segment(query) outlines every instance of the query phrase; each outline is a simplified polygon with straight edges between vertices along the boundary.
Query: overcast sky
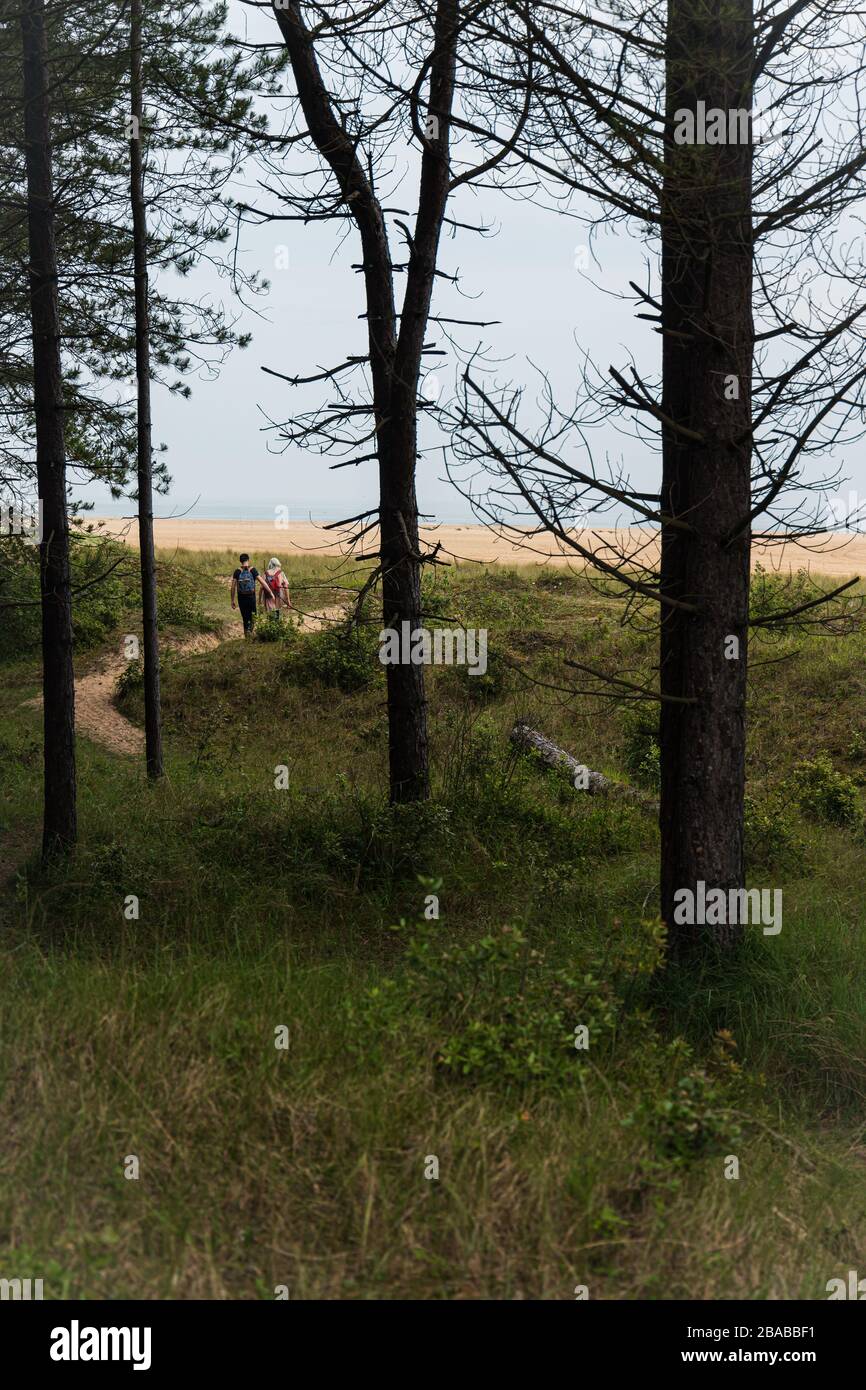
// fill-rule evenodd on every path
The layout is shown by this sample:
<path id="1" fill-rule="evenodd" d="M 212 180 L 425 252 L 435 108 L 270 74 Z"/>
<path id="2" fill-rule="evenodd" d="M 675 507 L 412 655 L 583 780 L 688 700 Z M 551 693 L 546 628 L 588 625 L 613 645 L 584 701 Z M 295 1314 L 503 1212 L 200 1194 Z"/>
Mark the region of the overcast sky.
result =
<path id="1" fill-rule="evenodd" d="M 262 372 L 263 366 L 291 375 L 308 375 L 367 349 L 361 277 L 350 268 L 361 257 L 356 233 L 341 238 L 337 224 L 291 222 L 245 228 L 241 255 L 247 268 L 260 270 L 271 282 L 269 294 L 250 312 L 231 296 L 227 282 L 210 267 L 197 270 L 184 289 L 222 301 L 254 339 L 245 351 L 233 351 L 215 380 L 192 376 L 192 398 L 185 402 L 158 388 L 153 405 L 155 439 L 168 445 L 167 461 L 173 480 L 170 497 L 157 500 L 157 515 L 187 510 L 192 517 L 272 515 L 274 506 L 288 506 L 290 517 L 331 519 L 356 513 L 376 503 L 376 463 L 332 472 L 327 460 L 294 447 L 283 453 L 270 423 L 335 398 L 327 383 L 295 390 Z M 631 278 L 645 285 L 647 248 L 622 224 L 592 242 L 598 264 L 586 254 L 587 233 L 582 223 L 525 200 L 518 201 L 488 189 L 477 194 L 464 191 L 454 216 L 495 224 L 497 235 L 483 239 L 465 230 L 443 241 L 439 266 L 450 274 L 458 270 L 464 299 L 439 280 L 433 312 L 502 322 L 493 329 L 460 329 L 464 348 L 483 340 L 501 362 L 498 378 L 527 385 L 527 424 L 538 379 L 532 364 L 548 374 L 562 403 L 571 403 L 586 352 L 604 376 L 610 363 L 622 368 L 633 357 L 646 376 L 658 376 L 661 341 L 647 322 L 635 319 L 635 304 L 622 299 Z M 597 462 L 624 460 L 637 490 L 650 491 L 658 487 L 659 460 L 648 447 L 605 426 L 592 439 Z M 472 519 L 468 504 L 447 480 L 440 451 L 421 459 L 418 475 L 419 509 L 443 521 Z M 856 446 L 845 459 L 850 486 L 866 493 L 863 446 Z M 452 354 L 434 367 L 445 396 L 452 392 L 458 365 Z M 417 190 L 414 171 L 409 171 L 396 201 L 413 209 Z M 76 491 L 106 511 L 107 493 L 93 485 Z M 250 20 L 270 40 L 274 21 L 263 12 Z M 233 22 L 237 31 L 251 13 L 232 0 Z M 402 242 L 391 218 L 392 251 L 398 260 Z M 432 325 L 427 338 L 447 348 Z M 398 304 L 405 277 L 397 276 Z"/>
<path id="2" fill-rule="evenodd" d="M 167 444 L 173 505 L 184 506 L 202 494 L 194 515 L 208 516 L 208 507 L 288 504 L 292 515 L 352 514 L 373 502 L 377 472 L 373 462 L 331 472 L 327 461 L 295 448 L 280 455 L 278 441 L 268 422 L 335 396 L 327 384 L 295 389 L 264 374 L 263 366 L 291 375 L 307 375 L 366 349 L 361 278 L 349 268 L 360 256 L 353 234 L 340 245 L 335 227 L 291 223 L 246 229 L 245 262 L 260 267 L 272 282 L 267 298 L 256 302 L 265 319 L 235 303 L 240 329 L 252 331 L 253 341 L 244 351 L 233 351 L 215 381 L 192 377 L 193 397 L 186 402 L 158 389 L 154 401 L 154 437 Z M 585 272 L 575 267 L 576 249 L 588 239 L 580 224 L 536 206 L 486 193 L 474 210 L 499 224 L 498 234 L 483 240 L 467 231 L 444 243 L 440 263 L 450 274 L 459 268 L 464 300 L 440 282 L 433 312 L 502 321 L 497 328 L 460 330 L 465 347 L 485 341 L 502 362 L 498 376 L 526 383 L 533 397 L 538 379 L 529 362 L 548 372 L 564 402 L 572 400 L 584 352 L 589 351 L 603 369 L 626 358 L 626 344 L 642 340 L 652 356 L 660 340 L 612 293 L 640 273 L 642 248 L 629 242 L 624 232 L 606 237 L 599 252 L 603 273 L 590 260 Z M 445 520 L 468 515 L 466 503 L 445 478 L 441 453 L 420 462 L 418 487 L 420 508 Z M 191 281 L 197 292 L 230 303 L 226 282 L 209 268 L 198 272 Z M 452 356 L 436 360 L 435 372 L 445 393 L 452 391 L 457 364 Z M 652 457 L 641 460 L 635 454 L 636 476 L 643 485 L 653 479 Z M 288 247 L 289 268 L 274 268 L 279 246 Z M 427 339 L 448 347 L 432 326 Z M 593 278 L 612 292 L 606 295 L 592 283 Z M 611 432 L 610 448 L 624 446 Z"/>
<path id="3" fill-rule="evenodd" d="M 167 460 L 173 481 L 170 496 L 156 504 L 159 514 L 184 509 L 201 497 L 190 516 L 270 514 L 275 505 L 288 506 L 293 517 L 332 517 L 356 512 L 375 502 L 375 462 L 333 472 L 319 456 L 293 448 L 283 454 L 269 423 L 334 397 L 327 385 L 295 390 L 263 373 L 262 366 L 293 375 L 307 375 L 366 349 L 362 279 L 349 267 L 360 258 L 357 235 L 341 238 L 337 225 L 284 223 L 245 229 L 243 263 L 271 280 L 271 290 L 252 313 L 240 306 L 214 268 L 199 268 L 183 289 L 223 302 L 254 339 L 245 351 L 233 351 L 216 380 L 192 376 L 192 398 L 186 402 L 157 389 L 153 405 L 155 439 L 168 446 Z M 433 311 L 461 317 L 502 320 L 494 329 L 461 329 L 463 346 L 485 342 L 501 362 L 499 377 L 528 385 L 532 400 L 538 378 L 529 362 L 548 373 L 563 401 L 571 401 L 587 349 L 605 371 L 609 362 L 621 363 L 641 340 L 653 364 L 659 341 L 614 294 L 631 278 L 642 278 L 643 249 L 622 230 L 599 243 L 602 271 L 590 259 L 585 271 L 575 266 L 588 239 L 582 224 L 538 206 L 487 191 L 463 194 L 457 215 L 496 226 L 498 234 L 483 239 L 465 230 L 443 243 L 440 266 L 450 274 L 459 269 L 463 299 L 440 280 Z M 441 520 L 470 518 L 469 506 L 446 478 L 441 452 L 421 460 L 418 478 L 419 508 Z M 245 23 L 270 40 L 275 27 L 268 13 L 254 14 L 232 0 L 232 24 L 238 33 Z M 458 365 L 452 355 L 435 363 L 444 398 L 452 392 Z M 636 480 L 644 487 L 655 482 L 652 456 L 639 458 L 628 445 Z M 413 208 L 418 187 L 412 170 L 408 171 L 397 202 Z M 93 485 L 77 492 L 105 510 L 106 490 Z M 618 453 L 624 443 L 611 431 L 598 442 Z M 402 241 L 391 219 L 392 250 L 398 260 Z M 397 276 L 397 294 L 402 295 L 404 279 Z"/>

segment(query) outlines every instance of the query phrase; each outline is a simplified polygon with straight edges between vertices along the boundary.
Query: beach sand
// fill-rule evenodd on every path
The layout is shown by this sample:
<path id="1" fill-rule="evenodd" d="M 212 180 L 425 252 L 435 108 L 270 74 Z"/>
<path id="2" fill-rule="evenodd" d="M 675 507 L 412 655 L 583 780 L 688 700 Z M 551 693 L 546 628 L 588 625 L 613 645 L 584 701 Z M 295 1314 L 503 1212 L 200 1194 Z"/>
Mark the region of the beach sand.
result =
<path id="1" fill-rule="evenodd" d="M 156 547 L 163 551 L 184 550 L 247 551 L 261 564 L 273 554 L 283 560 L 293 555 L 338 554 L 341 549 L 339 533 L 314 522 L 290 522 L 288 526 L 269 521 L 200 520 L 183 517 L 175 519 L 156 519 L 154 525 Z M 551 537 L 524 532 L 520 538 L 498 536 L 484 526 L 471 524 L 444 524 L 422 528 L 422 536 L 429 545 L 439 544 L 442 559 L 505 565 L 570 565 L 582 569 L 584 562 L 578 553 L 563 555 Z M 760 562 L 766 569 L 791 571 L 802 568 L 835 577 L 866 576 L 866 536 L 847 533 L 830 533 L 810 538 L 807 545 L 752 543 L 752 567 Z M 656 532 L 636 527 L 575 532 L 580 542 L 608 561 L 617 561 L 622 552 L 650 564 L 657 554 Z M 106 532 L 137 546 L 137 526 L 134 519 L 91 518 L 87 521 L 102 521 Z M 376 532 L 370 532 L 362 541 L 365 553 L 376 550 Z"/>

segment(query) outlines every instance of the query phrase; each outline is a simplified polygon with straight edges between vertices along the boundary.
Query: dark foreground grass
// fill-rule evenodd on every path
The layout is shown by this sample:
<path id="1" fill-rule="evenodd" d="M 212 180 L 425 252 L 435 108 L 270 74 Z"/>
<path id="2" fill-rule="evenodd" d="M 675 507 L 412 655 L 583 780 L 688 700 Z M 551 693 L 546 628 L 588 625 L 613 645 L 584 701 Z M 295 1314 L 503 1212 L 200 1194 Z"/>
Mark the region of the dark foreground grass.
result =
<path id="1" fill-rule="evenodd" d="M 387 809 L 383 688 L 369 642 L 338 662 L 325 637 L 227 645 L 168 665 L 164 678 L 168 778 L 151 789 L 135 762 L 80 739 L 81 847 L 73 862 L 43 875 L 25 855 L 36 844 L 40 769 L 39 712 L 22 704 L 39 686 L 33 661 L 4 665 L 1 724 L 7 853 L 25 858 L 4 902 L 0 997 L 0 1213 L 3 1277 L 44 1277 L 47 1297 L 270 1297 L 283 1285 L 293 1297 L 572 1298 L 580 1285 L 594 1298 L 818 1298 L 861 1259 L 866 1235 L 866 1041 L 866 885 L 863 872 L 864 636 L 822 640 L 805 635 L 758 650 L 750 700 L 750 881 L 784 889 L 784 929 L 773 938 L 752 929 L 737 960 L 674 969 L 656 921 L 657 829 L 641 810 L 586 798 L 509 751 L 508 732 L 518 716 L 541 728 L 595 768 L 653 786 L 653 726 L 629 708 L 561 695 L 563 655 L 648 679 L 653 642 L 619 625 L 615 603 L 577 577 L 457 570 L 427 593 L 431 610 L 490 630 L 490 672 L 477 683 L 454 669 L 429 672 L 435 798 L 427 808 Z M 330 561 L 304 561 L 293 578 L 313 609 L 338 600 L 347 580 Z M 173 562 L 206 576 L 228 573 L 228 557 L 176 556 Z M 226 602 L 218 583 L 207 588 L 200 621 L 212 624 Z M 140 718 L 140 691 L 129 681 L 121 707 Z"/>

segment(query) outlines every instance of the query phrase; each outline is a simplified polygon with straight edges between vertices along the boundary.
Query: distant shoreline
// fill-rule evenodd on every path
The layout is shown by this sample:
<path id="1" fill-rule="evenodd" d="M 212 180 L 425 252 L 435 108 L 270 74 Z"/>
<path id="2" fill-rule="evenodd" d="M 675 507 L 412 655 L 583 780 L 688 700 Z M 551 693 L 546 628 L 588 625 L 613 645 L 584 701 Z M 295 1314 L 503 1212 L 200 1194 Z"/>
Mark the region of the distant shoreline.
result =
<path id="1" fill-rule="evenodd" d="M 154 520 L 155 543 L 159 550 L 248 551 L 254 559 L 285 558 L 296 555 L 339 554 L 342 548 L 336 531 L 324 529 L 330 522 L 294 521 L 283 527 L 270 520 L 210 520 L 179 517 Z M 444 559 L 509 566 L 532 565 L 584 567 L 579 554 L 562 555 L 549 537 L 532 535 L 528 530 L 522 543 L 496 535 L 487 528 L 475 523 L 445 523 L 420 528 L 427 544 L 441 544 L 440 554 Z M 808 545 L 753 543 L 752 566 L 760 562 L 766 569 L 788 571 L 803 568 L 833 577 L 866 576 L 866 536 L 848 533 L 828 533 L 810 538 Z M 652 563 L 658 549 L 657 532 L 647 528 L 597 528 L 582 534 L 595 551 L 610 561 L 618 560 L 621 550 Z M 103 523 L 104 531 L 131 544 L 138 544 L 135 520 L 87 515 L 86 523 Z M 375 531 L 364 537 L 363 547 L 368 553 L 376 548 Z"/>

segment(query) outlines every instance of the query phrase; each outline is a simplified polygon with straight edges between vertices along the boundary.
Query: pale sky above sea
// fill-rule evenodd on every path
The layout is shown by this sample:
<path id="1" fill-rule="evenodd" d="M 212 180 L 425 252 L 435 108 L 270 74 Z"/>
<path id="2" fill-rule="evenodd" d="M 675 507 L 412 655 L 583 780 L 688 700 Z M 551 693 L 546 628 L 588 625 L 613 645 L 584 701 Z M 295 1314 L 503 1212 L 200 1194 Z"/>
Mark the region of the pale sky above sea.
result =
<path id="1" fill-rule="evenodd" d="M 281 506 L 294 518 L 337 519 L 376 505 L 376 464 L 372 461 L 330 472 L 327 460 L 293 446 L 283 454 L 270 424 L 336 398 L 329 383 L 293 389 L 261 368 L 304 377 L 366 349 L 362 281 L 350 266 L 361 258 L 356 233 L 342 234 L 337 224 L 284 222 L 243 229 L 239 253 L 245 267 L 259 269 L 271 282 L 270 292 L 249 310 L 232 297 L 228 283 L 207 265 L 186 278 L 185 293 L 221 301 L 253 341 L 244 351 L 233 351 L 215 379 L 192 375 L 192 399 L 184 401 L 157 387 L 153 400 L 154 440 L 167 445 L 166 461 L 173 480 L 170 496 L 157 499 L 157 515 L 185 513 L 194 518 L 268 518 Z M 604 379 L 611 364 L 626 373 L 632 360 L 648 382 L 659 377 L 661 340 L 648 322 L 633 317 L 643 307 L 623 298 L 631 279 L 658 291 L 655 263 L 647 280 L 648 249 L 634 225 L 620 223 L 589 240 L 585 224 L 532 202 L 485 189 L 476 194 L 463 188 L 450 214 L 465 221 L 493 223 L 498 234 L 483 238 L 463 229 L 443 239 L 440 266 L 450 274 L 459 270 L 463 297 L 446 281 L 438 281 L 433 312 L 456 317 L 501 320 L 495 327 L 459 329 L 464 349 L 484 343 L 498 364 L 493 379 L 526 387 L 523 423 L 530 428 L 541 419 L 535 407 L 541 372 L 547 375 L 562 406 L 572 404 L 587 353 Z M 596 466 L 625 464 L 635 488 L 648 493 L 658 488 L 659 460 L 651 448 L 605 424 L 590 435 Z M 418 471 L 419 511 L 444 522 L 473 520 L 470 506 L 446 478 L 441 448 L 420 459 Z M 260 39 L 276 37 L 274 18 L 230 1 L 233 28 Z M 846 494 L 856 488 L 866 498 L 864 446 L 858 443 L 841 451 Z M 75 496 L 93 503 L 96 514 L 130 513 L 130 501 L 112 504 L 104 487 L 75 488 Z M 434 362 L 443 400 L 452 394 L 460 366 L 451 351 Z M 389 200 L 393 206 L 414 209 L 418 183 L 407 151 L 405 181 Z M 586 467 L 577 438 L 560 452 L 574 465 Z M 402 241 L 391 216 L 392 255 L 401 261 Z M 631 521 L 629 514 L 607 513 L 601 526 Z M 435 324 L 427 339 L 449 348 Z M 439 443 L 428 425 L 421 442 Z M 397 276 L 398 307 L 406 277 Z"/>

